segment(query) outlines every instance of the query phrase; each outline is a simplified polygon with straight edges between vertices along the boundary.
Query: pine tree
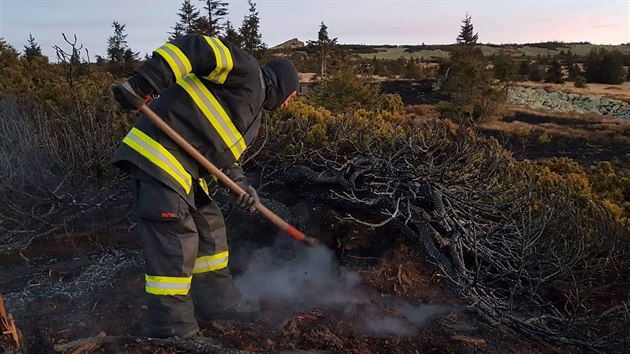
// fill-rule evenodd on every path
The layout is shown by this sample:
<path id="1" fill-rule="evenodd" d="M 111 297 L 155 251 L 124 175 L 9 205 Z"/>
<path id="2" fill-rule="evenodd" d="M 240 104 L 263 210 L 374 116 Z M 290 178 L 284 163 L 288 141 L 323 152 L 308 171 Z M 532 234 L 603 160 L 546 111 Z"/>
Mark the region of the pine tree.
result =
<path id="1" fill-rule="evenodd" d="M 568 73 L 568 80 L 571 81 L 575 81 L 578 77 L 582 77 L 584 80 L 584 73 L 580 67 L 577 63 L 574 63 L 567 67 Z"/>
<path id="2" fill-rule="evenodd" d="M 494 57 L 492 61 L 493 65 L 494 73 L 494 77 L 502 83 L 509 83 L 517 78 L 517 67 L 515 61 L 509 56 L 502 52 L 500 54 Z"/>
<path id="3" fill-rule="evenodd" d="M 546 72 L 546 82 L 559 84 L 564 83 L 564 80 L 562 72 L 562 66 L 558 60 L 553 60 L 550 65 Z"/>
<path id="4" fill-rule="evenodd" d="M 447 72 L 440 84 L 441 90 L 449 96 L 451 100 L 443 108 L 454 118 L 464 124 L 471 124 L 479 120 L 486 120 L 500 116 L 500 112 L 507 95 L 507 85 L 498 85 L 492 71 L 488 69 L 483 57 L 465 45 L 453 49 L 449 59 L 444 64 L 448 69 L 440 68 L 442 72 Z"/>
<path id="5" fill-rule="evenodd" d="M 256 5 L 252 0 L 248 0 L 249 8 L 249 14 L 245 16 L 239 32 L 242 39 L 242 48 L 259 59 L 263 56 L 266 50 L 266 44 L 262 41 L 262 37 L 259 28 L 260 21 L 259 14 L 256 10 Z"/>
<path id="6" fill-rule="evenodd" d="M 584 76 L 588 82 L 602 82 L 602 52 L 599 52 L 593 48 L 586 58 L 584 64 L 585 71 Z"/>
<path id="7" fill-rule="evenodd" d="M 525 59 L 520 61 L 518 69 L 518 73 L 521 78 L 525 80 L 527 80 L 529 76 L 530 70 L 530 64 L 529 59 Z"/>
<path id="8" fill-rule="evenodd" d="M 609 84 L 618 84 L 624 82 L 626 77 L 623 65 L 623 56 L 617 51 L 610 52 L 603 49 L 598 50 L 600 51 L 592 50 L 587 57 L 584 64 L 585 68 L 585 77 L 588 82 L 604 83 Z"/>
<path id="9" fill-rule="evenodd" d="M 561 64 L 567 68 L 570 68 L 573 64 L 577 62 L 577 59 L 574 53 L 570 50 L 568 50 L 568 51 L 565 55 L 563 51 L 560 52 L 564 55 L 558 55 L 558 59 L 560 60 Z"/>
<path id="10" fill-rule="evenodd" d="M 543 80 L 543 75 L 544 73 L 542 69 L 537 61 L 535 61 L 530 64 L 528 79 L 531 81 L 535 81 L 538 82 Z"/>
<path id="11" fill-rule="evenodd" d="M 3 37 L 0 37 L 0 51 L 5 50 L 9 50 L 13 52 L 13 53 L 17 55 L 17 50 L 11 45 L 7 42 L 5 41 Z"/>
<path id="12" fill-rule="evenodd" d="M 193 34 L 200 34 L 199 27 L 199 23 L 200 13 L 191 2 L 190 0 L 184 0 L 181 7 L 178 12 L 179 22 L 177 22 L 173 28 L 173 32 L 168 33 L 172 36 L 168 37 L 170 41 L 174 40 L 184 35 Z"/>
<path id="13" fill-rule="evenodd" d="M 135 53 L 128 47 L 126 37 L 127 39 L 127 34 L 125 34 L 125 24 L 122 24 L 116 21 L 113 21 L 112 26 L 114 29 L 114 34 L 108 38 L 107 57 L 110 62 L 115 63 L 130 62 L 137 59 L 138 53 Z"/>
<path id="14" fill-rule="evenodd" d="M 225 33 L 224 38 L 229 42 L 234 44 L 235 45 L 240 47 L 242 44 L 242 40 L 240 35 L 237 30 L 233 27 L 230 21 L 228 20 L 225 25 Z"/>
<path id="15" fill-rule="evenodd" d="M 603 83 L 612 84 L 620 84 L 624 82 L 626 78 L 626 74 L 623 65 L 623 57 L 620 52 L 616 51 L 604 51 L 601 64 L 603 71 L 602 73 L 603 77 Z"/>
<path id="16" fill-rule="evenodd" d="M 218 36 L 222 31 L 223 27 L 221 24 L 222 19 L 228 14 L 227 6 L 227 2 L 216 0 L 205 0 L 204 3 L 205 14 L 199 18 L 197 27 L 202 34 L 210 36 Z"/>
<path id="17" fill-rule="evenodd" d="M 309 46 L 316 48 L 318 55 L 320 59 L 320 75 L 325 77 L 327 65 L 327 59 L 329 55 L 337 44 L 337 37 L 331 39 L 328 34 L 327 27 L 322 20 L 318 34 L 318 39 L 315 41 L 309 41 L 307 42 Z"/>
<path id="18" fill-rule="evenodd" d="M 30 32 L 29 34 L 29 38 L 28 42 L 29 44 L 28 46 L 24 46 L 24 50 L 23 54 L 24 56 L 27 60 L 31 60 L 36 57 L 41 57 L 42 55 L 41 49 L 40 47 L 36 42 L 34 38 Z"/>
<path id="19" fill-rule="evenodd" d="M 173 32 L 169 32 L 170 36 L 168 41 L 172 41 L 185 35 L 186 34 L 184 28 L 182 24 L 178 23 L 177 22 L 173 28 L 172 26 Z"/>
<path id="20" fill-rule="evenodd" d="M 404 77 L 412 79 L 416 79 L 420 78 L 420 75 L 419 70 L 413 58 L 409 58 L 404 68 Z"/>
<path id="21" fill-rule="evenodd" d="M 471 18 L 467 12 L 466 16 L 463 22 L 460 33 L 457 38 L 457 43 L 462 44 L 469 45 L 473 45 L 477 44 L 478 38 L 478 33 L 474 33 L 474 29 Z"/>

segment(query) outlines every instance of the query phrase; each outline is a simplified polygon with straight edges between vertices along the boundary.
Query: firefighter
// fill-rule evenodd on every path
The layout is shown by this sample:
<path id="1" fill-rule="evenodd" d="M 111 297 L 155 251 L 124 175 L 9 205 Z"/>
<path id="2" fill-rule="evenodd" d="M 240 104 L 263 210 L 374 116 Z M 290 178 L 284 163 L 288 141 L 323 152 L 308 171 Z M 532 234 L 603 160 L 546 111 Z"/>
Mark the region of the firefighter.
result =
<path id="1" fill-rule="evenodd" d="M 135 125 L 124 139 L 113 157 L 112 163 L 131 175 L 135 184 L 135 201 L 139 232 L 145 261 L 145 288 L 148 298 L 148 336 L 189 338 L 200 336 L 195 315 L 204 320 L 230 319 L 235 320 L 249 320 L 259 311 L 258 304 L 244 302 L 233 283 L 228 267 L 229 253 L 224 220 L 219 207 L 211 198 L 217 183 L 189 156 L 145 117 L 141 115 Z M 162 45 L 126 82 L 112 87 L 115 98 L 123 110 L 135 112 L 145 103 L 206 157 L 248 193 L 234 198 L 235 205 L 253 210 L 253 205 L 259 201 L 256 191 L 248 182 L 237 162 L 258 133 L 262 109 L 273 110 L 286 107 L 298 90 L 298 74 L 292 62 L 284 58 L 274 59 L 261 68 L 255 58 L 243 50 L 220 38 L 198 35 L 188 35 Z"/>

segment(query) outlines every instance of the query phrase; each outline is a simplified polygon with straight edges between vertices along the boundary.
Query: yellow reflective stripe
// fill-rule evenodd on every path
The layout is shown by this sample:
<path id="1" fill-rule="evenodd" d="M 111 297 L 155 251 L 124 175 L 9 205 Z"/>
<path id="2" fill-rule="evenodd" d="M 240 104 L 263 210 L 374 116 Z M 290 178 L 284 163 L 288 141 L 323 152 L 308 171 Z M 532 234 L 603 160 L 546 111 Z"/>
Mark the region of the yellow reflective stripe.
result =
<path id="1" fill-rule="evenodd" d="M 203 191 L 208 195 L 209 195 L 209 191 L 207 182 L 206 182 L 205 178 L 199 178 L 199 183 Z"/>
<path id="2" fill-rule="evenodd" d="M 229 252 L 225 251 L 214 255 L 208 256 L 203 256 L 196 259 L 196 262 L 193 270 L 193 274 L 197 274 L 212 271 L 219 270 L 228 267 L 228 260 Z"/>
<path id="3" fill-rule="evenodd" d="M 154 51 L 161 56 L 166 60 L 174 74 L 176 81 L 180 79 L 187 74 L 192 71 L 192 67 L 188 59 L 182 51 L 177 47 L 170 43 L 167 43 Z"/>
<path id="4" fill-rule="evenodd" d="M 187 295 L 191 286 L 192 276 L 182 277 L 156 276 L 145 274 L 146 285 L 145 290 L 148 293 L 156 295 Z"/>
<path id="5" fill-rule="evenodd" d="M 241 134 L 218 101 L 196 75 L 190 74 L 177 82 L 181 86 L 185 89 L 221 137 L 227 147 L 230 149 L 236 160 L 238 160 L 247 147 Z"/>
<path id="6" fill-rule="evenodd" d="M 206 78 L 211 81 L 221 84 L 225 82 L 229 73 L 233 67 L 233 59 L 229 50 L 223 43 L 219 38 L 213 37 L 204 36 L 204 37 L 212 49 L 215 55 L 217 66 Z"/>
<path id="7" fill-rule="evenodd" d="M 162 169 L 179 183 L 183 187 L 187 194 L 190 192 L 192 184 L 192 178 L 172 154 L 156 141 L 137 128 L 133 128 L 123 140 L 123 142 Z"/>
<path id="8" fill-rule="evenodd" d="M 218 81 L 220 83 L 224 83 L 227 79 L 227 77 L 230 72 L 233 68 L 234 63 L 232 58 L 231 53 L 227 47 L 217 38 L 214 38 L 216 43 L 220 46 L 219 47 L 223 49 L 223 53 L 225 54 L 227 64 L 223 70 Z"/>

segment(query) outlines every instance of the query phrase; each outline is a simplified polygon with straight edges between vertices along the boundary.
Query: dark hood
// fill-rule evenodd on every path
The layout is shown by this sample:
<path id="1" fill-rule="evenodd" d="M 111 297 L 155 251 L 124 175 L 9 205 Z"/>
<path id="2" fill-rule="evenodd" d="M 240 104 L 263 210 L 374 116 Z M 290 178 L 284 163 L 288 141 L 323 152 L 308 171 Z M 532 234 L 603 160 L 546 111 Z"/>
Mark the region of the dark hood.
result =
<path id="1" fill-rule="evenodd" d="M 275 110 L 288 98 L 291 93 L 298 90 L 299 83 L 297 70 L 290 60 L 283 58 L 278 58 L 270 61 L 263 67 L 261 68 L 266 86 L 266 95 L 265 102 L 263 106 L 266 110 Z"/>

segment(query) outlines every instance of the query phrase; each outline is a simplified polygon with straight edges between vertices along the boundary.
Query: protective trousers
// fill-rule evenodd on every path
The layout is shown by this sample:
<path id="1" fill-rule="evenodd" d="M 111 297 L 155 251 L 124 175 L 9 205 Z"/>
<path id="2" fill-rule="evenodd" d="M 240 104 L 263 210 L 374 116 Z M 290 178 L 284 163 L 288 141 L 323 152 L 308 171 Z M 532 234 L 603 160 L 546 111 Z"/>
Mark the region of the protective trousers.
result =
<path id="1" fill-rule="evenodd" d="M 185 200 L 169 187 L 150 177 L 136 178 L 136 211 L 139 218 L 138 224 L 145 261 L 146 292 L 148 297 L 148 335 L 155 337 L 173 337 L 188 338 L 199 330 L 195 316 L 195 312 L 200 318 L 209 320 L 215 314 L 239 304 L 240 294 L 233 284 L 228 267 L 229 256 L 224 219 L 217 204 L 208 197 L 199 185 L 195 185 L 191 193 L 195 193 L 195 207 L 191 207 Z"/>

